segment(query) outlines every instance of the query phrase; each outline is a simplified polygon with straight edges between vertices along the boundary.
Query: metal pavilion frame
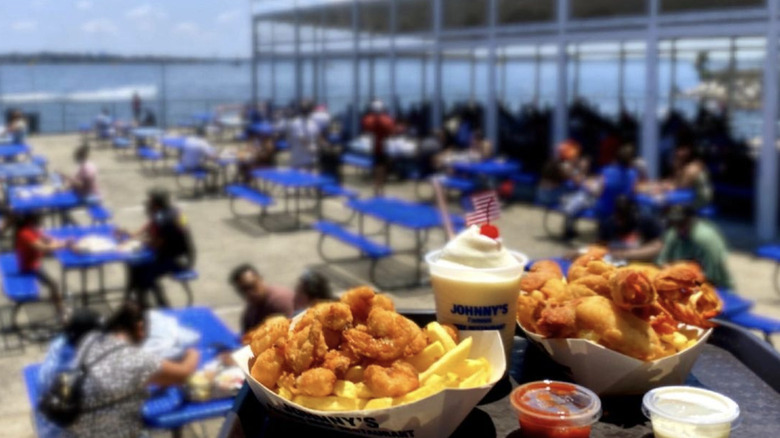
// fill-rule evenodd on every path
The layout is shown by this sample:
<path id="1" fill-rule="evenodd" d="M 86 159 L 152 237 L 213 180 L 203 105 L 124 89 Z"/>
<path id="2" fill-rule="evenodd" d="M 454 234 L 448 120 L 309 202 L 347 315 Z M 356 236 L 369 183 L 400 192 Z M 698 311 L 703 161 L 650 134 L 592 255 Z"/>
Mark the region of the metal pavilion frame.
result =
<path id="1" fill-rule="evenodd" d="M 422 97 L 431 101 L 433 122 L 436 126 L 442 120 L 443 72 L 442 64 L 448 50 L 467 50 L 487 52 L 487 69 L 486 132 L 494 144 L 497 137 L 497 114 L 499 85 L 505 83 L 505 76 L 498 80 L 500 46 L 524 44 L 537 46 L 537 66 L 535 100 L 539 95 L 539 47 L 544 44 L 556 46 L 555 63 L 557 72 L 553 138 L 558 142 L 567 136 L 569 87 L 568 69 L 570 45 L 591 42 L 621 42 L 621 67 L 624 58 L 623 41 L 644 42 L 646 91 L 641 123 L 641 151 L 652 177 L 658 176 L 659 164 L 658 123 L 659 41 L 688 38 L 738 37 L 763 37 L 767 41 L 763 80 L 763 117 L 762 144 L 757 162 L 755 215 L 757 235 L 762 241 L 777 237 L 778 211 L 778 164 L 777 159 L 778 79 L 778 0 L 765 0 L 763 7 L 747 0 L 748 6 L 721 10 L 695 10 L 687 12 L 660 13 L 661 0 L 644 0 L 644 14 L 604 18 L 574 19 L 571 15 L 571 3 L 578 0 L 547 0 L 554 3 L 554 18 L 545 22 L 499 25 L 498 0 L 485 0 L 487 24 L 479 28 L 445 29 L 443 25 L 443 0 L 423 0 L 420 4 L 429 4 L 431 9 L 430 31 L 407 34 L 398 33 L 400 0 L 296 0 L 276 1 L 277 7 L 270 10 L 262 8 L 270 0 L 255 0 L 253 6 L 252 29 L 252 99 L 258 100 L 258 61 L 271 61 L 271 83 L 276 84 L 274 64 L 279 60 L 292 61 L 295 65 L 296 98 L 303 97 L 303 61 L 311 61 L 314 98 L 326 97 L 324 64 L 330 59 L 349 59 L 352 63 L 352 107 L 357 109 L 369 99 L 373 90 L 373 58 L 382 57 L 389 61 L 390 96 L 398 95 L 396 65 L 398 57 L 418 57 L 422 59 Z M 340 28 L 351 33 L 350 46 L 330 50 L 323 38 L 324 13 L 313 33 L 313 50 L 302 51 L 300 12 L 310 8 L 343 7 L 350 4 L 350 26 Z M 361 44 L 367 35 L 360 27 L 360 5 L 372 3 L 388 3 L 387 29 L 371 36 L 380 35 L 389 41 L 389 47 L 374 48 L 372 44 Z M 294 50 L 276 51 L 275 41 L 259 41 L 258 28 L 261 21 L 277 17 L 280 11 L 293 12 L 285 22 L 294 26 L 294 42 L 285 44 Z M 370 64 L 369 96 L 361 95 L 361 62 L 368 59 Z M 433 71 L 433 90 L 428 89 L 429 68 Z M 357 111 L 353 111 L 352 125 L 358 126 Z M 273 85 L 271 99 L 276 98 Z M 622 67 L 620 93 L 622 99 Z"/>

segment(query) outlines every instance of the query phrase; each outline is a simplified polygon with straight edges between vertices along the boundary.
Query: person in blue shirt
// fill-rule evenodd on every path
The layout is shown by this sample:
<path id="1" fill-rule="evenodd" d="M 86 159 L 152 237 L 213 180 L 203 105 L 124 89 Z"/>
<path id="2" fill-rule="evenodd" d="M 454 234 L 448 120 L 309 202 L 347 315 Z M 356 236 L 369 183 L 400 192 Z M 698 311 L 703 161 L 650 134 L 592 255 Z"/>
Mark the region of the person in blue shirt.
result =
<path id="1" fill-rule="evenodd" d="M 76 310 L 66 323 L 62 334 L 56 337 L 52 342 L 38 372 L 38 381 L 39 393 L 45 393 L 52 384 L 58 373 L 68 370 L 73 366 L 79 344 L 86 334 L 99 328 L 100 320 L 99 314 L 90 309 L 82 308 Z M 39 425 L 38 433 L 40 438 L 53 438 L 63 436 L 63 429 L 43 418 L 42 418 Z"/>
<path id="2" fill-rule="evenodd" d="M 640 180 L 640 172 L 635 165 L 635 148 L 633 144 L 627 143 L 619 148 L 615 164 L 604 167 L 597 178 L 591 179 L 583 183 L 580 190 L 564 199 L 562 208 L 565 215 L 564 230 L 564 239 L 570 239 L 576 236 L 574 225 L 577 218 L 585 209 L 595 208 L 596 218 L 601 222 L 611 216 L 614 211 L 617 198 L 621 196 L 633 196 L 637 182 Z"/>

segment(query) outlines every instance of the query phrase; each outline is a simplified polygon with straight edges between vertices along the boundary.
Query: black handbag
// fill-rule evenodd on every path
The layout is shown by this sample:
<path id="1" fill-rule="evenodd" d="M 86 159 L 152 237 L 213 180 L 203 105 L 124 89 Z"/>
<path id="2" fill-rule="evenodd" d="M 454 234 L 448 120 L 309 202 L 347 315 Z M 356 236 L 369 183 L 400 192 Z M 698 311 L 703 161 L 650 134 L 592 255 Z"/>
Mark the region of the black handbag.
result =
<path id="1" fill-rule="evenodd" d="M 83 390 L 84 382 L 89 372 L 89 368 L 95 365 L 117 351 L 126 347 L 126 343 L 110 349 L 88 364 L 84 362 L 90 347 L 100 337 L 95 337 L 86 348 L 78 363 L 74 368 L 62 371 L 56 374 L 53 381 L 46 391 L 38 401 L 38 410 L 51 422 L 60 427 L 67 427 L 74 423 L 81 414 L 85 412 L 82 408 L 83 402 Z"/>

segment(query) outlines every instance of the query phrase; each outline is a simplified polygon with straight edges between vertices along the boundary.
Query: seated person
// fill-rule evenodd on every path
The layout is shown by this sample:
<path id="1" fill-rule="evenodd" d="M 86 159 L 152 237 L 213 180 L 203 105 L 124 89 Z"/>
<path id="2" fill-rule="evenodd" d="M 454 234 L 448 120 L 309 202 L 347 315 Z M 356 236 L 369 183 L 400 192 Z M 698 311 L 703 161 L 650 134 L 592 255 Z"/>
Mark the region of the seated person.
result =
<path id="1" fill-rule="evenodd" d="M 283 315 L 289 317 L 293 316 L 295 295 L 292 290 L 279 286 L 265 284 L 263 277 L 255 267 L 249 264 L 243 264 L 233 269 L 229 277 L 229 282 L 245 303 L 245 308 L 241 318 L 241 331 L 244 335 L 260 324 L 268 317 L 274 315 Z"/>
<path id="2" fill-rule="evenodd" d="M 655 261 L 663 248 L 662 236 L 663 228 L 661 223 L 656 217 L 643 213 L 629 196 L 619 196 L 615 202 L 615 212 L 608 218 L 599 224 L 599 236 L 600 244 L 610 249 L 610 253 L 613 258 L 633 262 L 647 262 L 651 263 Z"/>
<path id="3" fill-rule="evenodd" d="M 58 241 L 45 234 L 41 228 L 42 217 L 35 213 L 29 213 L 18 219 L 14 242 L 15 251 L 20 273 L 32 275 L 49 290 L 50 297 L 61 320 L 64 316 L 64 306 L 57 282 L 44 270 L 42 263 L 44 256 L 67 246 L 66 242 Z"/>
<path id="4" fill-rule="evenodd" d="M 469 153 L 473 160 L 478 162 L 487 160 L 492 156 L 493 152 L 492 143 L 485 136 L 482 130 L 479 129 L 475 130 L 470 139 L 469 148 Z"/>
<path id="5" fill-rule="evenodd" d="M 562 209 L 566 217 L 564 224 L 564 238 L 569 239 L 575 236 L 574 223 L 578 215 L 584 210 L 592 207 L 596 208 L 600 221 L 614 212 L 615 200 L 620 196 L 632 196 L 641 173 L 633 167 L 635 155 L 634 145 L 626 143 L 619 150 L 616 164 L 611 165 L 602 169 L 599 177 L 584 182 L 580 190 L 571 195 L 564 197 L 562 201 Z"/>
<path id="6" fill-rule="evenodd" d="M 82 387 L 83 411 L 73 424 L 68 427 L 66 436 L 90 437 L 133 437 L 146 436 L 143 432 L 144 427 L 141 409 L 147 397 L 149 385 L 167 386 L 184 384 L 197 369 L 200 358 L 199 351 L 189 348 L 180 361 L 162 359 L 144 350 L 141 346 L 148 334 L 143 311 L 133 303 L 127 303 L 111 316 L 100 331 L 90 333 L 82 340 L 76 356 L 82 358 L 89 368 Z"/>
<path id="7" fill-rule="evenodd" d="M 273 167 L 275 163 L 276 148 L 274 144 L 274 139 L 272 135 L 262 134 L 258 136 L 254 136 L 249 139 L 248 147 L 238 153 L 238 157 L 237 170 L 239 181 L 247 184 L 252 181 L 252 171 L 260 168 L 269 167 Z"/>
<path id="8" fill-rule="evenodd" d="M 571 139 L 561 143 L 556 149 L 556 156 L 542 168 L 541 179 L 537 191 L 537 201 L 541 204 L 547 206 L 553 206 L 558 204 L 562 196 L 581 184 L 585 179 L 588 173 L 590 165 L 587 159 L 581 156 L 581 148 L 579 144 Z"/>
<path id="9" fill-rule="evenodd" d="M 335 300 L 329 282 L 325 276 L 317 272 L 307 269 L 299 279 L 295 289 L 294 304 L 295 311 L 303 310 L 319 302 L 326 301 L 331 301 Z"/>
<path id="10" fill-rule="evenodd" d="M 90 150 L 88 146 L 81 146 L 74 152 L 74 160 L 77 164 L 78 168 L 73 177 L 62 175 L 68 187 L 83 199 L 88 200 L 96 200 L 100 198 L 100 194 L 98 188 L 98 171 L 97 167 L 93 162 L 89 160 L 90 154 Z"/>
<path id="11" fill-rule="evenodd" d="M 196 172 L 201 171 L 207 173 L 206 186 L 213 189 L 217 187 L 220 169 L 218 165 L 215 161 L 218 156 L 216 149 L 205 139 L 205 130 L 201 126 L 197 131 L 196 135 L 187 137 L 182 145 L 180 163 L 182 169 L 186 172 Z"/>
<path id="12" fill-rule="evenodd" d="M 83 308 L 74 311 L 73 315 L 69 318 L 64 327 L 63 332 L 52 341 L 38 372 L 38 386 L 42 393 L 48 390 L 53 383 L 58 373 L 65 371 L 71 368 L 76 357 L 76 351 L 82 339 L 90 332 L 98 329 L 100 324 L 100 315 L 91 309 Z M 56 438 L 64 436 L 64 431 L 57 425 L 44 418 L 37 425 L 38 436 L 42 438 Z"/>
<path id="13" fill-rule="evenodd" d="M 673 173 L 670 179 L 654 183 L 643 184 L 639 190 L 652 195 L 658 195 L 675 190 L 691 190 L 694 194 L 694 199 L 691 205 L 696 210 L 706 207 L 712 203 L 714 191 L 706 164 L 701 160 L 693 143 L 693 139 L 684 136 L 682 141 L 676 146 L 672 165 Z"/>
<path id="14" fill-rule="evenodd" d="M 7 134 L 9 135 L 11 144 L 25 144 L 28 129 L 27 122 L 23 114 L 20 110 L 14 110 L 11 114 L 11 116 L 7 126 Z"/>
<path id="15" fill-rule="evenodd" d="M 108 139 L 113 135 L 114 131 L 112 124 L 113 120 L 108 109 L 109 108 L 103 108 L 100 114 L 96 115 L 94 124 L 97 135 L 99 139 Z"/>
<path id="16" fill-rule="evenodd" d="M 120 235 L 141 239 L 154 255 L 147 260 L 129 266 L 128 284 L 126 291 L 126 300 L 135 297 L 140 307 L 144 309 L 148 307 L 147 296 L 149 291 L 154 293 L 158 306 L 168 308 L 169 304 L 159 280 L 164 276 L 191 269 L 195 264 L 196 255 L 194 243 L 185 218 L 171 203 L 169 193 L 164 189 L 153 189 L 149 191 L 145 207 L 148 221 L 142 228 L 133 233 L 119 231 Z"/>
<path id="17" fill-rule="evenodd" d="M 728 249 L 724 238 L 714 224 L 696 217 L 693 207 L 676 205 L 670 208 L 667 218 L 671 228 L 664 237 L 664 246 L 657 263 L 662 265 L 680 261 L 694 261 L 700 265 L 708 281 L 718 288 L 732 290 L 734 286 L 727 264 Z"/>

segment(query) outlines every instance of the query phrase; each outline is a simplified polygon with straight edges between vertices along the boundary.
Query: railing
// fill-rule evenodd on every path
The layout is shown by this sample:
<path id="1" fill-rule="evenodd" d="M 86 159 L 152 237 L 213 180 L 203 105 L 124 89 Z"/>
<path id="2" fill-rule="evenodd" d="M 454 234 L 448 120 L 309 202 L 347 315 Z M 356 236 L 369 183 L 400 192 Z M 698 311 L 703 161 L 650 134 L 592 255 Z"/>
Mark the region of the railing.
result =
<path id="1" fill-rule="evenodd" d="M 17 102 L 3 102 L 2 107 L 4 112 L 9 109 L 19 109 L 28 116 L 31 132 L 47 133 L 77 132 L 82 124 L 92 124 L 95 118 L 103 109 L 108 109 L 113 119 L 131 121 L 134 117 L 130 100 L 69 101 L 65 100 L 53 101 Z M 147 110 L 152 112 L 159 126 L 166 128 L 178 125 L 186 121 L 191 121 L 193 114 L 216 111 L 219 106 L 243 104 L 233 99 L 184 99 L 152 100 L 143 102 L 140 118 L 143 119 Z"/>

